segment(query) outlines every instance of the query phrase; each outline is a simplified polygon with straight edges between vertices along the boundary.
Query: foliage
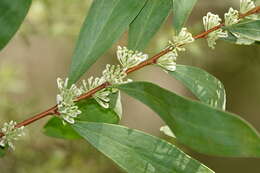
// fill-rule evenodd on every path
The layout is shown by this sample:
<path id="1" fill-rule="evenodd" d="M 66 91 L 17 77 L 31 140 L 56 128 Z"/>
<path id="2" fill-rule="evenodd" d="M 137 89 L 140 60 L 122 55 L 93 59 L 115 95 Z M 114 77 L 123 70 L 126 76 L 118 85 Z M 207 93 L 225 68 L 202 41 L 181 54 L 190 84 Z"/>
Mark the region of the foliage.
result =
<path id="1" fill-rule="evenodd" d="M 180 52 L 187 50 L 183 46 L 193 43 L 196 39 L 203 38 L 207 39 L 209 47 L 214 48 L 218 39 L 224 40 L 238 44 L 249 45 L 260 42 L 260 22 L 259 15 L 260 7 L 255 5 L 252 0 L 241 0 L 240 12 L 231 8 L 225 15 L 225 22 L 221 23 L 222 19 L 217 15 L 210 13 L 203 17 L 205 32 L 196 36 L 192 35 L 184 26 L 197 1 L 177 0 L 167 0 L 163 1 L 157 0 L 94 0 L 83 25 L 75 47 L 68 79 L 64 81 L 58 79 L 59 92 L 57 96 L 57 105 L 37 116 L 38 120 L 48 115 L 57 115 L 48 121 L 44 128 L 44 133 L 49 136 L 64 139 L 84 139 L 112 160 L 126 172 L 174 172 L 178 173 L 201 172 L 214 172 L 201 163 L 193 159 L 174 145 L 163 140 L 140 131 L 117 125 L 122 117 L 121 91 L 140 101 L 155 111 L 168 126 L 178 142 L 200 153 L 216 156 L 233 157 L 260 157 L 260 135 L 250 124 L 237 115 L 225 111 L 226 99 L 224 86 L 218 79 L 201 69 L 183 65 L 176 65 L 176 60 Z M 184 84 L 200 101 L 195 101 L 178 95 L 159 86 L 148 82 L 133 82 L 129 79 L 125 79 L 128 74 L 148 65 L 157 65 L 164 71 Z M 0 50 L 4 47 L 20 26 L 32 2 L 9 1 L 3 0 L 0 4 L 0 24 L 4 26 L 0 28 Z M 90 78 L 79 87 L 75 84 L 82 76 L 122 35 L 129 28 L 128 46 L 132 49 L 118 47 L 117 55 L 120 65 L 107 65 L 100 78 Z M 167 18 L 173 10 L 173 26 L 174 34 L 164 50 L 149 59 L 147 55 L 139 51 L 145 48 Z M 0 156 L 4 155 L 5 150 L 11 145 L 10 141 L 21 135 L 17 135 L 12 139 L 10 134 L 16 130 L 22 130 L 24 126 L 31 124 L 23 122 L 19 124 L 12 123 L 11 130 L 7 131 L 5 127 L 1 129 L 1 141 Z"/>

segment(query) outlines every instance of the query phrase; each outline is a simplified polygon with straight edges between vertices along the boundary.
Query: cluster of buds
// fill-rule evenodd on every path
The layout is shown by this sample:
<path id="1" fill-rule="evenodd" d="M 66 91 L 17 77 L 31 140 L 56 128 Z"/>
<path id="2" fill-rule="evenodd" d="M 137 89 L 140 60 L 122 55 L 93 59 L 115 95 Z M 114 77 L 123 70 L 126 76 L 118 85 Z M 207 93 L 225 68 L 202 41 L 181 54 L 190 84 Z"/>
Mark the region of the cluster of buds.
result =
<path id="1" fill-rule="evenodd" d="M 90 77 L 87 81 L 83 80 L 82 83 L 81 89 L 82 93 L 85 93 L 101 85 L 107 81 L 103 78 L 105 77 L 97 78 Z M 91 96 L 102 106 L 102 107 L 107 108 L 109 107 L 109 103 L 110 99 L 109 100 L 110 91 L 109 91 L 106 89 L 102 89 Z"/>
<path id="2" fill-rule="evenodd" d="M 82 85 L 78 88 L 74 83 L 69 89 L 68 86 L 68 78 L 64 81 L 59 78 L 57 80 L 59 92 L 57 96 L 58 112 L 60 113 L 60 117 L 62 118 L 64 123 L 74 124 L 75 120 L 74 120 L 81 112 L 78 107 L 74 102 L 76 98 L 82 94 L 87 92 L 107 82 L 112 86 L 109 88 L 105 88 L 99 91 L 91 96 L 96 100 L 98 104 L 104 108 L 109 108 L 110 97 L 109 97 L 111 93 L 119 92 L 117 89 L 113 88 L 113 85 L 127 83 L 133 81 L 125 78 L 127 75 L 126 70 L 139 64 L 144 61 L 148 59 L 148 55 L 140 52 L 129 50 L 125 47 L 118 46 L 117 57 L 121 65 L 113 65 L 107 64 L 105 69 L 102 74 L 103 74 L 101 78 L 96 78 L 90 77 L 87 81 L 85 80 L 82 81 Z"/>
<path id="3" fill-rule="evenodd" d="M 239 20 L 239 13 L 238 11 L 233 9 L 234 8 L 230 8 L 227 14 L 226 12 L 224 15 L 225 21 L 225 26 L 228 26 L 233 25 L 239 22 L 240 18 Z"/>
<path id="4" fill-rule="evenodd" d="M 81 112 L 76 105 L 74 101 L 77 96 L 81 95 L 81 90 L 77 88 L 77 86 L 73 84 L 71 87 L 68 87 L 68 78 L 66 78 L 64 82 L 62 79 L 58 78 L 57 80 L 58 90 L 59 88 L 59 93 L 57 96 L 57 100 L 58 110 L 60 114 L 60 116 L 63 120 L 64 123 L 67 123 L 65 122 L 72 124 L 75 122 L 74 118 L 76 118 Z"/>
<path id="5" fill-rule="evenodd" d="M 108 82 L 111 86 L 110 88 L 106 88 L 99 91 L 91 96 L 104 108 L 109 108 L 110 97 L 109 99 L 110 93 L 120 92 L 112 86 L 114 85 L 127 83 L 133 81 L 129 79 L 126 79 L 127 75 L 127 70 L 139 64 L 148 59 L 148 55 L 141 52 L 134 51 L 130 50 L 125 47 L 118 46 L 116 54 L 120 65 L 113 65 L 107 64 L 105 69 L 102 74 L 102 77 L 96 78 L 90 77 L 87 81 L 83 80 L 82 82 L 82 86 L 78 88 L 74 85 L 68 88 L 68 78 L 64 82 L 60 79 L 57 80 L 60 93 L 57 95 L 58 110 L 61 115 L 62 119 L 66 122 L 73 124 L 75 122 L 74 120 L 81 112 L 75 104 L 74 101 L 76 97 L 93 89 L 103 84 L 103 83 Z M 190 32 L 188 32 L 187 28 L 182 28 L 180 32 L 176 35 L 174 35 L 168 46 L 171 48 L 171 51 L 157 60 L 156 64 L 161 67 L 167 71 L 176 71 L 176 61 L 179 51 L 185 51 L 184 45 L 194 42 L 194 38 Z M 256 6 L 252 0 L 241 0 L 240 7 L 240 12 L 231 8 L 229 10 L 224 16 L 225 20 L 224 25 L 228 26 L 236 24 L 240 21 L 239 14 L 248 12 Z M 205 16 L 203 18 L 203 22 L 205 30 L 208 31 L 215 27 L 221 25 L 221 18 L 217 15 L 213 14 L 210 12 Z M 215 49 L 216 41 L 220 38 L 224 38 L 228 36 L 228 32 L 223 30 L 224 29 L 220 28 L 211 32 L 207 36 L 207 41 L 210 48 Z M 252 41 L 236 33 L 232 33 L 238 38 L 238 42 L 242 44 L 251 44 Z"/>
<path id="6" fill-rule="evenodd" d="M 178 35 L 174 35 L 172 39 L 172 40 L 169 41 L 169 45 L 172 49 L 172 51 L 161 57 L 157 60 L 157 65 L 158 65 L 166 70 L 166 72 L 169 71 L 175 71 L 176 69 L 176 62 L 178 54 L 178 51 L 184 51 L 186 50 L 183 46 L 190 43 L 194 42 L 194 39 L 191 33 L 189 32 L 188 32 L 187 28 L 182 28 L 182 29 Z"/>
<path id="7" fill-rule="evenodd" d="M 246 13 L 256 7 L 254 1 L 250 0 L 241 0 L 240 3 L 240 11 L 235 10 L 231 7 L 228 12 L 224 14 L 225 23 L 224 21 L 225 26 L 230 26 L 236 24 L 240 21 L 239 16 L 239 14 L 243 14 Z M 205 30 L 207 31 L 215 27 L 220 25 L 221 19 L 218 15 L 213 14 L 210 12 L 205 16 L 203 18 L 203 22 Z M 223 38 L 228 37 L 228 33 L 227 31 L 223 31 L 223 29 L 219 28 L 219 29 L 208 34 L 207 39 L 208 44 L 210 48 L 214 49 L 216 44 L 216 42 L 219 38 Z M 249 45 L 247 44 L 252 44 L 254 41 L 240 35 L 241 34 L 236 33 L 232 33 L 233 35 L 237 37 L 237 44 L 244 44 Z M 258 19 L 256 15 L 251 15 L 246 18 L 254 19 Z"/>
<path id="8" fill-rule="evenodd" d="M 2 134 L 3 132 L 4 136 L 1 137 L 0 142 L 0 146 L 3 147 L 9 146 L 10 148 L 15 149 L 13 142 L 17 140 L 18 140 L 18 138 L 25 135 L 24 131 L 24 127 L 23 126 L 18 128 L 16 128 L 17 123 L 13 121 L 8 122 L 10 123 L 4 123 L 3 127 L 0 130 Z"/>
<path id="9" fill-rule="evenodd" d="M 169 41 L 169 45 L 173 47 L 175 49 L 173 50 L 180 51 L 185 51 L 185 48 L 181 46 L 194 42 L 194 39 L 191 33 L 189 32 L 188 32 L 187 28 L 182 28 L 178 35 L 174 35 L 171 41 Z"/>
<path id="10" fill-rule="evenodd" d="M 148 55 L 141 52 L 129 50 L 125 47 L 122 47 L 118 46 L 117 55 L 118 60 L 124 69 L 128 69 L 135 66 L 148 59 Z"/>
<path id="11" fill-rule="evenodd" d="M 255 3 L 253 2 L 255 1 L 249 0 L 240 0 L 240 13 L 246 13 L 256 7 Z"/>
<path id="12" fill-rule="evenodd" d="M 161 57 L 157 60 L 157 64 L 164 69 L 170 71 L 175 71 L 176 69 L 177 51 L 176 53 L 176 51 L 172 51 L 167 54 Z"/>
<path id="13" fill-rule="evenodd" d="M 204 29 L 207 31 L 219 25 L 222 20 L 221 19 L 218 15 L 213 14 L 210 12 L 205 16 L 203 17 L 203 21 Z M 207 39 L 208 44 L 210 48 L 214 49 L 216 44 L 216 40 L 217 40 L 222 37 L 228 37 L 227 32 L 224 32 L 221 28 L 208 34 Z"/>
<path id="14" fill-rule="evenodd" d="M 251 0 L 241 0 L 240 5 L 240 13 L 246 13 L 256 7 L 255 2 Z M 236 44 L 240 44 L 247 45 L 253 44 L 255 41 L 242 35 L 241 34 L 232 32 L 232 33 L 237 39 Z M 246 17 L 247 19 L 254 20 L 259 20 L 260 18 L 259 18 L 260 16 L 256 14 L 252 14 L 254 15 L 250 15 Z"/>

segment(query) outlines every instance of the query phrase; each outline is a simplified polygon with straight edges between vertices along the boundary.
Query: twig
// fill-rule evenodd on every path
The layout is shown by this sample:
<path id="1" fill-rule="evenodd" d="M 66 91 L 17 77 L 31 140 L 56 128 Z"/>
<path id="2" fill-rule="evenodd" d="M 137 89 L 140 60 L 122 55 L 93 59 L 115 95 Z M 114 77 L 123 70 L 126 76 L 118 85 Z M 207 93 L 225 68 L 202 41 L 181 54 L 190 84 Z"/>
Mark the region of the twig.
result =
<path id="1" fill-rule="evenodd" d="M 17 128 L 24 126 L 26 126 L 38 120 L 48 116 L 49 115 L 59 115 L 57 104 L 47 110 L 34 116 L 27 119 L 17 124 L 16 127 Z M 158 59 L 164 55 L 172 51 L 173 47 L 169 47 L 155 55 L 151 58 L 145 61 L 134 67 L 128 69 L 126 72 L 128 74 L 138 70 L 146 66 L 153 64 L 155 64 Z M 89 98 L 94 94 L 99 91 L 109 86 L 110 84 L 107 82 L 105 82 L 105 83 L 87 92 L 76 98 L 75 102 L 77 102 L 81 100 Z M 223 22 L 222 24 L 218 25 L 207 31 L 201 33 L 193 37 L 196 39 L 205 38 L 208 34 L 217 30 L 224 26 L 225 26 Z M 258 6 L 244 14 L 240 14 L 239 18 L 243 18 L 250 15 L 255 14 L 260 12 L 260 6 Z M 4 136 L 4 134 L 0 132 L 0 138 Z"/>

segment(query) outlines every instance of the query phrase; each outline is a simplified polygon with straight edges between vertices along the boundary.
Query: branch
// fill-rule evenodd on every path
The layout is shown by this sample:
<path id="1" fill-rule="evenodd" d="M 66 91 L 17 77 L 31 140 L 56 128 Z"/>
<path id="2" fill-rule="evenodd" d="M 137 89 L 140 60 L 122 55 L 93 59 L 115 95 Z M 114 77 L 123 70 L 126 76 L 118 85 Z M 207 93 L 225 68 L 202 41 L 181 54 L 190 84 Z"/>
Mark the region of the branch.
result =
<path id="1" fill-rule="evenodd" d="M 34 116 L 27 119 L 17 124 L 16 127 L 17 128 L 24 126 L 26 126 L 38 120 L 48 116 L 49 115 L 59 115 L 57 104 L 47 110 Z M 169 47 L 155 55 L 151 58 L 145 61 L 134 67 L 128 69 L 126 72 L 128 74 L 138 70 L 146 66 L 153 64 L 157 63 L 156 62 L 159 58 L 173 50 L 173 47 Z M 105 83 L 99 86 L 76 98 L 75 102 L 77 102 L 81 100 L 89 98 L 94 94 L 99 91 L 111 85 L 107 82 L 105 82 Z M 224 23 L 221 24 L 207 31 L 201 33 L 195 36 L 194 35 L 194 39 L 199 39 L 204 38 L 209 34 L 219 29 L 224 26 L 225 26 Z M 240 14 L 239 18 L 244 18 L 247 16 L 258 13 L 260 12 L 260 6 L 258 6 L 244 14 Z M 4 136 L 4 134 L 0 132 L 0 138 Z"/>

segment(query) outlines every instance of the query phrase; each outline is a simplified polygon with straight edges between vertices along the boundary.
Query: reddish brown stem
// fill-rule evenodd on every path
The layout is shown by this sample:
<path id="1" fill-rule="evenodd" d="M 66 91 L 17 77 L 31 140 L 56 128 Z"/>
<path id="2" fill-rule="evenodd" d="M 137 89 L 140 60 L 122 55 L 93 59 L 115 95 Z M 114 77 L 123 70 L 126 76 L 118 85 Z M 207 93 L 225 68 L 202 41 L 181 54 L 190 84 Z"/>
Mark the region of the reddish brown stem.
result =
<path id="1" fill-rule="evenodd" d="M 210 33 L 219 29 L 225 25 L 223 23 L 219 25 L 214 27 L 213 28 L 202 33 L 195 36 L 194 35 L 194 39 L 197 39 L 204 38 Z"/>
<path id="2" fill-rule="evenodd" d="M 27 126 L 27 125 L 32 123 L 49 115 L 58 114 L 58 112 L 57 105 L 54 106 L 47 110 L 41 113 L 37 114 L 36 115 L 25 120 L 19 123 L 14 127 L 18 128 L 23 126 Z M 2 133 L 0 133 L 0 139 L 3 136 L 5 135 Z"/>
<path id="3" fill-rule="evenodd" d="M 251 10 L 246 13 L 242 14 L 240 14 L 239 18 L 243 18 L 253 14 L 259 13 L 260 11 L 260 6 L 259 6 L 255 7 L 255 8 Z"/>
<path id="4" fill-rule="evenodd" d="M 128 69 L 126 72 L 128 74 L 132 72 L 136 71 L 148 65 L 155 64 L 158 59 L 164 55 L 168 53 L 172 50 L 172 47 L 168 47 L 168 48 L 162 51 L 155 55 L 151 58 L 146 61 L 143 62 L 138 65 Z"/>
<path id="5" fill-rule="evenodd" d="M 106 82 L 101 85 L 91 90 L 86 93 L 81 95 L 82 96 L 77 97 L 76 101 L 75 99 L 76 102 L 90 97 L 97 92 L 105 88 L 110 85 L 108 82 Z"/>
<path id="6" fill-rule="evenodd" d="M 32 123 L 49 115 L 55 115 L 53 114 L 59 115 L 57 104 L 49 109 L 30 118 L 21 122 L 16 125 L 17 128 L 24 126 L 26 126 Z M 168 53 L 173 49 L 172 47 L 168 47 L 168 48 L 162 51 L 155 55 L 151 58 L 145 61 L 134 67 L 128 69 L 126 72 L 128 74 L 138 70 L 148 65 L 155 64 L 158 59 L 164 55 Z M 109 86 L 110 84 L 107 82 L 105 82 L 105 83 L 101 85 L 78 97 L 77 98 L 75 101 L 76 102 L 90 97 L 97 92 Z M 208 34 L 217 30 L 224 26 L 223 22 L 222 24 L 219 25 L 209 30 L 195 36 L 194 35 L 194 39 L 196 39 L 205 38 Z M 240 14 L 239 18 L 243 18 L 250 15 L 255 14 L 260 12 L 260 6 L 257 6 L 257 7 L 251 10 L 244 14 Z M 4 137 L 4 134 L 0 132 L 0 139 L 3 135 Z"/>

